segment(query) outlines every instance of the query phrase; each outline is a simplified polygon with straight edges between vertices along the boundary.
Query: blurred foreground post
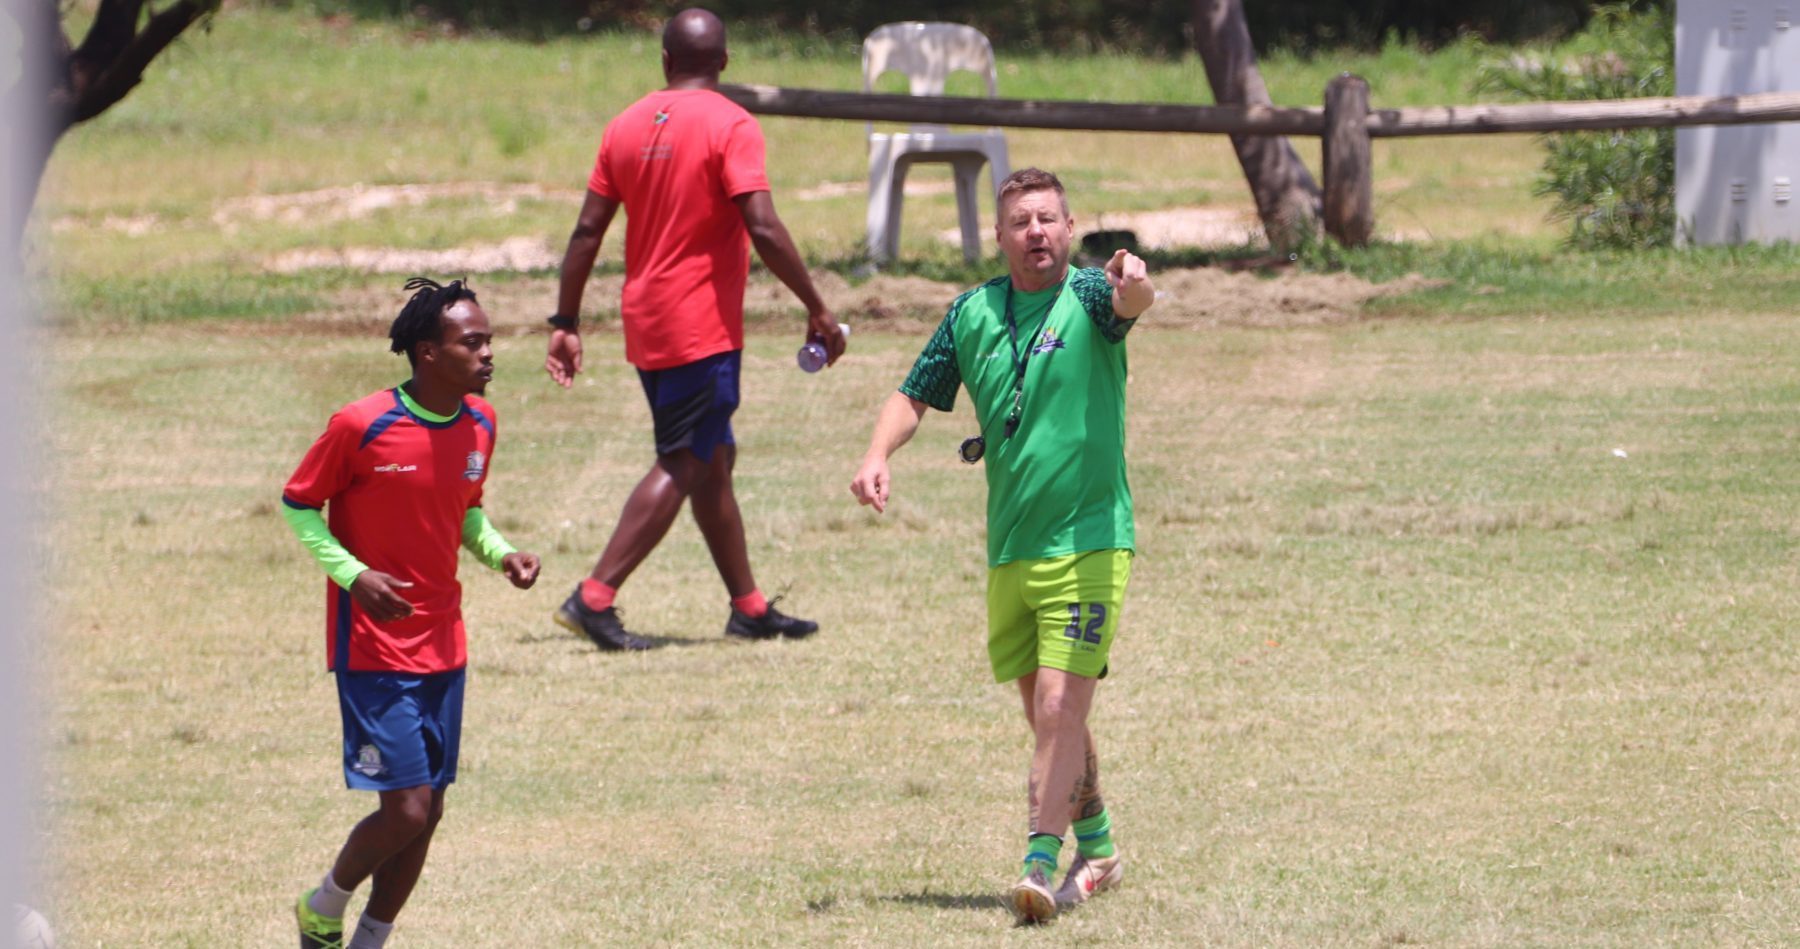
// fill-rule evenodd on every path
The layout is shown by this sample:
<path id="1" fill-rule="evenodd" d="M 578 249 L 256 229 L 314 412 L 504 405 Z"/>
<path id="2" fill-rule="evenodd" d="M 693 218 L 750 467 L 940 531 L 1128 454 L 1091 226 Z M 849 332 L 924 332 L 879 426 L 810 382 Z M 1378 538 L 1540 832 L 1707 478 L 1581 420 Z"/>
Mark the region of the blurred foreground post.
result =
<path id="1" fill-rule="evenodd" d="M 44 573 L 41 559 L 33 557 L 41 542 L 32 516 L 32 462 L 38 452 L 33 410 L 39 403 L 30 384 L 36 335 L 28 311 L 32 296 L 25 287 L 17 233 L 8 227 L 0 237 L 0 331 L 11 344 L 0 348 L 0 403 L 10 407 L 0 418 L 0 489 L 0 535 L 9 537 L 0 571 L 0 677 L 0 693 L 7 705 L 0 717 L 0 908 L 10 913 L 13 903 L 42 906 L 47 896 L 33 871 L 42 864 L 42 842 L 33 805 L 42 785 L 35 741 L 40 678 L 32 674 L 46 658 L 31 581 Z M 34 162 L 46 131 L 41 110 L 19 93 L 27 86 L 17 55 L 29 30 L 43 26 L 40 17 L 54 15 L 54 5 L 23 0 L 0 0 L 0 127 L 8 131 L 0 137 L 0 212 L 10 217 L 28 207 L 37 183 Z"/>

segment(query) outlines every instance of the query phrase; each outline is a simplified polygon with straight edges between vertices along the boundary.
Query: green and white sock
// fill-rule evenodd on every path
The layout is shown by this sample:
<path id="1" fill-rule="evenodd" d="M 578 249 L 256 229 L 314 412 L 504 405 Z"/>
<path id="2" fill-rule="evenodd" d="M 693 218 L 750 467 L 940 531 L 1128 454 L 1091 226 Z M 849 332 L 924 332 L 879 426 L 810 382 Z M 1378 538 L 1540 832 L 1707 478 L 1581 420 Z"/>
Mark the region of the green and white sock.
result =
<path id="1" fill-rule="evenodd" d="M 1112 827 L 1109 812 L 1103 808 L 1100 814 L 1073 822 L 1073 828 L 1077 841 L 1078 851 L 1082 856 L 1090 858 L 1105 858 L 1114 856 L 1116 851 L 1111 835 Z"/>
<path id="2" fill-rule="evenodd" d="M 1046 833 L 1035 833 L 1030 836 L 1027 853 L 1024 858 L 1022 872 L 1029 874 L 1034 866 L 1043 868 L 1046 879 L 1053 879 L 1057 869 L 1060 851 L 1063 843 L 1062 837 Z"/>

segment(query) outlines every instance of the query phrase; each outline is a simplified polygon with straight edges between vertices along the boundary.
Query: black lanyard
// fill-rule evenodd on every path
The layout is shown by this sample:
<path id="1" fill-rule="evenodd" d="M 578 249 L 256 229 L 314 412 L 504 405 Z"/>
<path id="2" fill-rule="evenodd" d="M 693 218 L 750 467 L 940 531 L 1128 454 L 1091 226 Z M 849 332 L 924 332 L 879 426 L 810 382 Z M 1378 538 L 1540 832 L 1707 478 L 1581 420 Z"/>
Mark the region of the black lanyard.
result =
<path id="1" fill-rule="evenodd" d="M 1030 345 L 1021 354 L 1018 343 L 1018 330 L 1013 307 L 1014 284 L 1008 279 L 1004 310 L 1004 321 L 1009 335 L 1015 370 L 1015 382 L 1012 393 L 1012 408 L 1005 422 L 1003 437 L 1010 438 L 1016 431 L 1022 416 L 1022 397 L 1028 361 L 1038 347 L 1064 287 L 1070 276 L 1065 272 L 1064 278 L 1058 283 L 1056 291 L 1044 313 L 1043 319 Z"/>

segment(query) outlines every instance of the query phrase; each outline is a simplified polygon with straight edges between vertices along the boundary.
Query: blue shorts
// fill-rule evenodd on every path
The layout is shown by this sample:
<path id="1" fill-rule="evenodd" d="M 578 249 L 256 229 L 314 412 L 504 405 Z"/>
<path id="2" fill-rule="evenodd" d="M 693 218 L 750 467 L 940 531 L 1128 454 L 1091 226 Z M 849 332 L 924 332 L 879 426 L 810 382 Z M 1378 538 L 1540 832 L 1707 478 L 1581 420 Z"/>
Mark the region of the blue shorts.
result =
<path id="1" fill-rule="evenodd" d="M 429 785 L 441 791 L 456 779 L 466 669 L 450 672 L 427 675 L 379 672 L 340 672 L 336 675 L 343 726 L 343 761 L 346 784 L 352 789 L 382 791 Z"/>
<path id="2" fill-rule="evenodd" d="M 722 445 L 735 445 L 730 420 L 738 405 L 741 351 L 734 350 L 709 356 L 688 364 L 659 370 L 639 370 L 640 380 L 652 411 L 657 455 L 665 455 L 686 449 L 703 462 L 710 462 L 715 449 Z"/>

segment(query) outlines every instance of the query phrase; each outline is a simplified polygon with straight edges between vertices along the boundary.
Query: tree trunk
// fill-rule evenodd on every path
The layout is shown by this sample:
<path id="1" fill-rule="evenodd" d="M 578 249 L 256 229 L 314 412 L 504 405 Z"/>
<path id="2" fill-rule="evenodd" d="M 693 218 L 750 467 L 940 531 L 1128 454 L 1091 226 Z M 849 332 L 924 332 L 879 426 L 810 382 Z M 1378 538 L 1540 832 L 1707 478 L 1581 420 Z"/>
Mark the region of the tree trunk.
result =
<path id="1" fill-rule="evenodd" d="M 1257 206 L 1258 213 L 1272 246 L 1288 248 L 1317 228 L 1322 204 L 1321 190 L 1285 137 L 1233 135 L 1229 136 Z M 1259 71 L 1241 0 L 1194 0 L 1192 19 L 1195 47 L 1203 62 L 1216 102 L 1221 105 L 1272 105 Z"/>
<path id="2" fill-rule="evenodd" d="M 36 193 L 53 147 L 67 129 L 104 112 L 135 88 L 152 60 L 178 39 L 188 27 L 217 11 L 220 0 L 181 0 L 146 11 L 146 0 L 100 0 L 82 45 L 73 48 L 64 29 L 58 0 L 0 0 L 0 15 L 12 15 L 20 30 L 20 77 L 0 105 L 24 133 L 8 144 L 4 205 L 0 210 L 0 251 L 16 262 Z"/>

